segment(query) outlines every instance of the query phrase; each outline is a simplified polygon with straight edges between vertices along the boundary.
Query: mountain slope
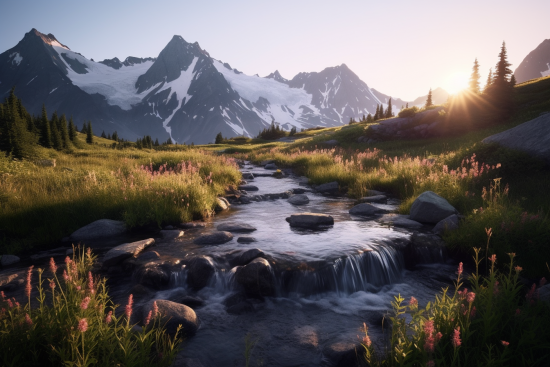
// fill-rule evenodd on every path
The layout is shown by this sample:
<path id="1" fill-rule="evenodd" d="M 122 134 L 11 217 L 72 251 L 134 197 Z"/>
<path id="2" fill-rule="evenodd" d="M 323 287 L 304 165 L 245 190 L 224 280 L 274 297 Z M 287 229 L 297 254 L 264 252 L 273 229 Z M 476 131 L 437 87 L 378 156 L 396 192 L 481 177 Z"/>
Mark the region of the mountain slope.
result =
<path id="1" fill-rule="evenodd" d="M 514 74 L 517 82 L 520 83 L 532 79 L 550 75 L 550 39 L 546 39 L 535 49 L 528 54 L 515 70 Z"/>

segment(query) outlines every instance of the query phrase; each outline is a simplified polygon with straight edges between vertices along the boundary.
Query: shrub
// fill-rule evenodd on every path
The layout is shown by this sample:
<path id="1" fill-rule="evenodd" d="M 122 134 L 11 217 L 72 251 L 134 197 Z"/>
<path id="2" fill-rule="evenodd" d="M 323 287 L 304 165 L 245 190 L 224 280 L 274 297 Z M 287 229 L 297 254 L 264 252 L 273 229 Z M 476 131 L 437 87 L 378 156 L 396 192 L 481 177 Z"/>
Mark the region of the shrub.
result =
<path id="1" fill-rule="evenodd" d="M 398 113 L 398 117 L 402 118 L 411 117 L 412 117 L 420 110 L 415 106 L 412 107 L 403 109 Z"/>

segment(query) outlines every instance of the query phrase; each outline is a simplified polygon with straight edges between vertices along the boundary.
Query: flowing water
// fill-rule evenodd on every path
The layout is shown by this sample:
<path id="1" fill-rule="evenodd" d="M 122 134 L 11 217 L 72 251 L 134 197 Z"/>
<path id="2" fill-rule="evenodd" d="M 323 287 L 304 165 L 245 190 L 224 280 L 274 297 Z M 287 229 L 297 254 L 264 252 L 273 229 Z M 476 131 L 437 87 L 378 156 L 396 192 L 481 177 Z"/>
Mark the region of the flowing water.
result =
<path id="1" fill-rule="evenodd" d="M 410 231 L 380 224 L 376 221 L 348 215 L 348 211 L 353 205 L 352 199 L 329 197 L 307 191 L 310 203 L 303 206 L 292 206 L 286 199 L 270 200 L 241 205 L 233 205 L 231 209 L 215 216 L 204 229 L 186 231 L 184 238 L 158 244 L 151 249 L 158 252 L 164 259 L 172 262 L 198 255 L 208 255 L 213 259 L 217 269 L 210 285 L 195 293 L 186 288 L 186 271 L 184 267 L 172 273 L 170 289 L 157 292 L 156 298 L 169 298 L 173 292 L 184 292 L 204 299 L 205 306 L 194 309 L 201 321 L 201 326 L 195 336 L 187 340 L 179 357 L 182 364 L 210 367 L 244 365 L 245 336 L 249 334 L 256 343 L 251 356 L 251 366 L 330 366 L 331 362 L 323 351 L 336 344 L 351 346 L 357 344 L 363 322 L 368 323 L 370 336 L 380 348 L 384 345 L 385 336 L 381 326 L 383 317 L 391 307 L 391 302 L 398 293 L 406 298 L 414 295 L 422 304 L 433 298 L 434 294 L 450 284 L 456 267 L 443 261 L 417 266 L 413 271 L 405 270 L 403 245 L 411 235 Z M 222 301 L 235 291 L 228 259 L 236 254 L 254 248 L 262 249 L 272 266 L 276 280 L 276 296 L 253 303 L 254 311 L 238 315 L 228 314 Z M 238 233 L 233 240 L 221 245 L 201 246 L 193 244 L 194 237 L 209 232 L 225 222 L 244 222 L 258 229 L 250 234 L 257 242 L 246 244 L 237 243 Z M 330 214 L 335 220 L 334 226 L 319 230 L 293 229 L 284 219 L 296 212 L 310 212 Z M 280 193 L 300 186 L 295 178 L 258 177 L 248 182 L 260 188 L 255 194 Z M 114 298 L 123 305 L 128 289 L 114 286 Z M 245 166 L 243 171 L 267 173 L 263 168 Z M 393 210 L 397 208 L 398 202 L 390 200 L 383 208 Z M 425 254 L 427 262 L 433 262 L 433 254 Z"/>

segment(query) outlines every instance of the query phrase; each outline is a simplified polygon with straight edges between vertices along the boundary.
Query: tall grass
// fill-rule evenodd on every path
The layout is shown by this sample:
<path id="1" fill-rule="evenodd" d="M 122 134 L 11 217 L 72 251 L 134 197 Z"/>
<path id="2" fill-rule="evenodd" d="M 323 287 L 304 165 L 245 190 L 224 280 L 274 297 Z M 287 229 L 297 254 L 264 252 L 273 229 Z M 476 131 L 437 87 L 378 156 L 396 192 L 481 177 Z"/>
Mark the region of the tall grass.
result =
<path id="1" fill-rule="evenodd" d="M 0 156 L 0 241 L 0 252 L 17 252 L 30 249 L 34 245 L 54 242 L 92 221 L 104 218 L 124 220 L 129 228 L 150 225 L 175 224 L 197 218 L 207 217 L 211 214 L 217 196 L 224 193 L 224 188 L 228 185 L 237 183 L 240 179 L 238 168 L 233 159 L 194 149 L 181 152 L 149 152 L 132 149 L 120 150 L 94 147 L 69 153 L 55 153 L 56 167 L 41 167 L 30 161 L 16 161 Z"/>

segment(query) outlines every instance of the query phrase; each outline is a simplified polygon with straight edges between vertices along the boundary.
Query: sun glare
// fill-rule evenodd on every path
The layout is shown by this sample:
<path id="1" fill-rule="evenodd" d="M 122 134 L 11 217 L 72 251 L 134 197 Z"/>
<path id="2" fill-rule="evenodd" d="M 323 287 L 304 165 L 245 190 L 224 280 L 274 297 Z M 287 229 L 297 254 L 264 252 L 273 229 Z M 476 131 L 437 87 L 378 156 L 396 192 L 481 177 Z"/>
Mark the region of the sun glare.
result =
<path id="1" fill-rule="evenodd" d="M 443 89 L 444 89 L 451 94 L 455 94 L 467 88 L 468 86 L 470 75 L 466 72 L 456 72 L 451 74 L 445 79 Z"/>

